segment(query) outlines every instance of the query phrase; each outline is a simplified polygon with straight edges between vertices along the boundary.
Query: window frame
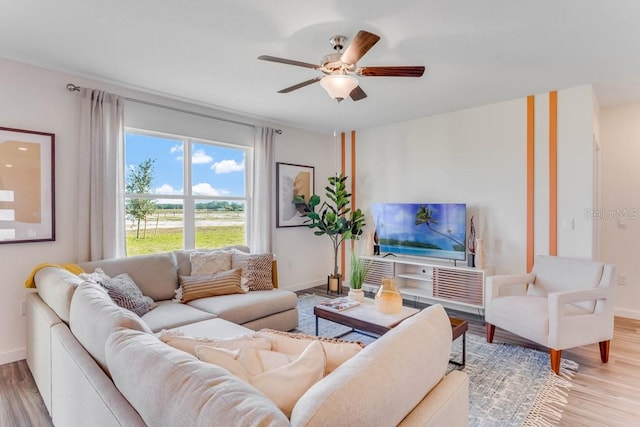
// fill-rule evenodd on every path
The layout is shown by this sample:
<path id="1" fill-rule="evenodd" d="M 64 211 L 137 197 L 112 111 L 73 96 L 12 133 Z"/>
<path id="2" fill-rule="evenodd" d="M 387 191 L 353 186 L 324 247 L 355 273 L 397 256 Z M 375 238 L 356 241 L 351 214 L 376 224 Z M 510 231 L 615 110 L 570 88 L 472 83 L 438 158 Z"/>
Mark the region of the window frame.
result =
<path id="1" fill-rule="evenodd" d="M 218 141 L 213 141 L 197 137 L 191 137 L 164 132 L 137 128 L 125 125 L 123 139 L 125 159 L 126 164 L 126 134 L 133 134 L 177 140 L 183 142 L 183 157 L 182 161 L 183 175 L 183 194 L 161 194 L 155 193 L 143 194 L 123 192 L 125 201 L 132 198 L 147 199 L 163 199 L 180 201 L 183 205 L 183 250 L 195 249 L 196 226 L 195 205 L 200 201 L 242 201 L 245 205 L 245 222 L 244 245 L 248 245 L 252 231 L 251 211 L 253 172 L 253 147 L 249 146 Z M 244 196 L 193 195 L 192 153 L 193 144 L 201 144 L 236 149 L 244 152 Z M 127 178 L 127 171 L 125 166 L 124 175 L 124 183 Z"/>

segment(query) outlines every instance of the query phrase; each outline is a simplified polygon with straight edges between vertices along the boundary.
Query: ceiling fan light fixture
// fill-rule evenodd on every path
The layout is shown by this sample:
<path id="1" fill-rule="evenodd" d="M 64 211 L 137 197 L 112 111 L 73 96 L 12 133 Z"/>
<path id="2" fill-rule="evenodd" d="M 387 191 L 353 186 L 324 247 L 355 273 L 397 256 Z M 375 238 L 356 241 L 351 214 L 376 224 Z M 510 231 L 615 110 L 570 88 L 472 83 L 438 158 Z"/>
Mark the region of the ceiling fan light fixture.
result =
<path id="1" fill-rule="evenodd" d="M 320 80 L 320 84 L 332 98 L 341 101 L 350 95 L 350 94 L 359 84 L 358 80 L 354 77 L 346 74 L 333 74 L 325 77 Z"/>

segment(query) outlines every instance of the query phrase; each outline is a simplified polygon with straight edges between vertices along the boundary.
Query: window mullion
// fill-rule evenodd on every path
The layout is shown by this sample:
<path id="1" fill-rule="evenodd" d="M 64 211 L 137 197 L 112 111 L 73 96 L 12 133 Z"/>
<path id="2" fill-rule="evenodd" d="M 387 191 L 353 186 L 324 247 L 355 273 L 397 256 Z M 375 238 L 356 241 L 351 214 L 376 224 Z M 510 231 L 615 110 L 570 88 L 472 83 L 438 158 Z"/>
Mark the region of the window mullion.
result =
<path id="1" fill-rule="evenodd" d="M 184 150 L 183 167 L 184 175 L 183 179 L 184 185 L 184 203 L 183 207 L 184 247 L 186 249 L 191 249 L 195 248 L 195 205 L 192 190 L 193 186 L 192 181 L 192 139 L 188 138 L 184 140 Z"/>

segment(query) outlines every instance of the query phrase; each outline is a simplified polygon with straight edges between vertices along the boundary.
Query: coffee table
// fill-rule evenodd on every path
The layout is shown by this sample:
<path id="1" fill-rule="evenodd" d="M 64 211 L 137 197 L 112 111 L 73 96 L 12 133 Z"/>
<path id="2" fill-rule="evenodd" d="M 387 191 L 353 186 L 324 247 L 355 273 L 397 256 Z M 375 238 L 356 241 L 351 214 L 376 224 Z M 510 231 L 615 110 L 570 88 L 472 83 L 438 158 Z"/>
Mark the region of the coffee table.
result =
<path id="1" fill-rule="evenodd" d="M 449 317 L 452 329 L 452 341 L 454 341 L 462 335 L 462 358 L 461 362 L 456 361 L 452 359 L 449 362 L 459 367 L 464 368 L 466 363 L 466 333 L 468 329 L 468 322 L 462 319 L 451 317 Z"/>
<path id="2" fill-rule="evenodd" d="M 355 331 L 376 337 L 381 336 L 403 321 L 419 312 L 419 309 L 403 306 L 400 312 L 393 314 L 385 314 L 376 310 L 374 300 L 366 297 L 358 306 L 341 311 L 334 310 L 322 305 L 316 305 L 314 308 L 315 322 L 315 335 L 318 335 L 319 329 L 319 319 L 325 319 L 352 328 L 351 330 L 332 338 L 338 338 Z M 461 361 L 450 360 L 451 363 L 459 367 L 464 368 L 466 363 L 466 333 L 468 329 L 468 321 L 459 318 L 449 317 L 450 322 L 452 329 L 452 342 L 462 336 L 462 354 Z"/>
<path id="3" fill-rule="evenodd" d="M 365 298 L 358 306 L 341 311 L 334 310 L 321 305 L 316 305 L 314 309 L 316 332 L 318 336 L 318 323 L 320 318 L 344 325 L 353 329 L 339 336 L 345 335 L 355 330 L 362 333 L 377 336 L 382 335 L 403 321 L 419 312 L 418 308 L 402 307 L 400 312 L 393 314 L 387 314 L 377 311 L 373 299 Z"/>

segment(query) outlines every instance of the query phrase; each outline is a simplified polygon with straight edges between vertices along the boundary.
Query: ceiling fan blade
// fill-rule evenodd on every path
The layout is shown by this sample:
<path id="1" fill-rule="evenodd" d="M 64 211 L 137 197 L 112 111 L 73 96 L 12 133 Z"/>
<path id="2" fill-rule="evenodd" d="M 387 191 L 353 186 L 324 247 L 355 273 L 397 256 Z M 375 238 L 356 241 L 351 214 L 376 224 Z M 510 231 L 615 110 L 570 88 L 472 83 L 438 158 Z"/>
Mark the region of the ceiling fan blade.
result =
<path id="1" fill-rule="evenodd" d="M 266 55 L 262 55 L 257 58 L 261 60 L 279 63 L 297 66 L 314 69 L 318 69 L 320 67 L 316 64 L 313 64 L 299 61 L 291 60 L 277 57 Z"/>
<path id="2" fill-rule="evenodd" d="M 301 88 L 309 85 L 319 81 L 324 77 L 320 76 L 319 76 L 314 78 L 297 84 L 278 91 L 278 93 L 288 93 Z"/>
<path id="3" fill-rule="evenodd" d="M 401 77 L 421 77 L 425 70 L 425 66 L 381 66 L 377 67 L 363 67 L 356 70 L 356 75 L 369 76 L 378 76 Z"/>
<path id="4" fill-rule="evenodd" d="M 360 86 L 358 86 L 352 90 L 350 94 L 350 96 L 353 101 L 357 101 L 363 99 L 367 97 L 367 95 L 362 89 Z"/>
<path id="5" fill-rule="evenodd" d="M 363 56 L 378 42 L 380 38 L 378 35 L 362 30 L 357 33 L 357 34 L 340 59 L 342 63 L 351 64 L 355 64 Z"/>

